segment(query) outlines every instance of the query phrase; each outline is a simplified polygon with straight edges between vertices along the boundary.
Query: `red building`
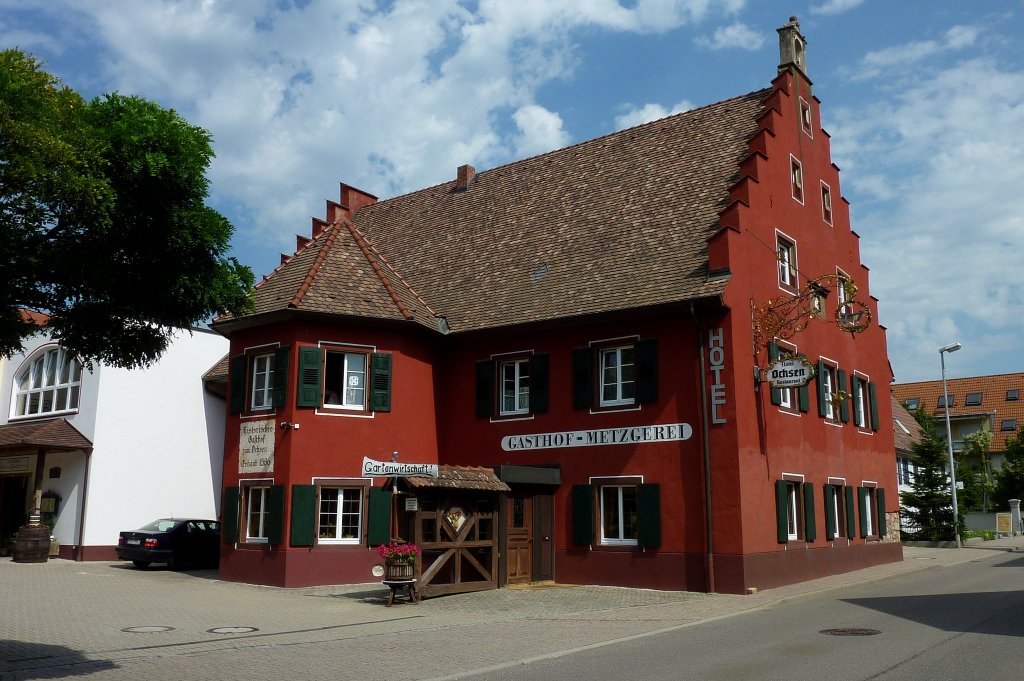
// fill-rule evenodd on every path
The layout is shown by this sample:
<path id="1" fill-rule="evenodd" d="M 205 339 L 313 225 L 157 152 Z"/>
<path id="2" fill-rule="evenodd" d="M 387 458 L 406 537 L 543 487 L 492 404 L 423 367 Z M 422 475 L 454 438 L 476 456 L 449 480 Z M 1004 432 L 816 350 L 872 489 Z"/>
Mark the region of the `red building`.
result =
<path id="1" fill-rule="evenodd" d="M 454 181 L 383 201 L 346 185 L 293 255 L 256 287 L 254 312 L 214 324 L 231 342 L 221 573 L 227 579 L 289 586 L 370 581 L 378 544 L 396 536 L 423 544 L 416 568 L 428 595 L 534 580 L 728 592 L 770 587 L 900 559 L 890 400 L 886 344 L 868 282 L 806 68 L 803 36 L 793 19 L 780 32 L 781 63 L 771 87 L 484 172 L 462 165 Z M 439 478 L 401 478 L 384 493 L 381 478 L 363 477 L 364 459 L 442 465 Z M 814 375 L 806 386 L 774 387 L 767 381 L 773 360 L 801 357 Z"/>

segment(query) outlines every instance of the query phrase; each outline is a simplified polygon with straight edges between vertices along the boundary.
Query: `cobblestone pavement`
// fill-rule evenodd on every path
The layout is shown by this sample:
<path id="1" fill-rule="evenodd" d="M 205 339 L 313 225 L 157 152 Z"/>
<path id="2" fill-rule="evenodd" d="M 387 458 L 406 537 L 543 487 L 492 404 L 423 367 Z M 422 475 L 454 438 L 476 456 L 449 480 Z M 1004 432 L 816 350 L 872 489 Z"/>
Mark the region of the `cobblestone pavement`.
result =
<path id="1" fill-rule="evenodd" d="M 992 550 L 1024 550 L 1024 537 L 973 545 L 962 550 L 904 547 L 904 561 L 747 595 L 706 594 L 606 587 L 545 585 L 529 588 L 511 588 L 428 599 L 416 605 L 398 601 L 392 609 L 383 607 L 387 591 L 378 584 L 282 589 L 218 581 L 215 571 L 175 572 L 161 569 L 135 570 L 129 563 L 50 561 L 44 564 L 19 564 L 0 558 L 0 679 L 48 679 L 87 675 L 93 679 L 278 679 L 299 673 L 303 679 L 456 679 L 461 672 L 504 666 L 704 622 L 859 583 L 897 576 L 911 571 L 993 558 Z"/>

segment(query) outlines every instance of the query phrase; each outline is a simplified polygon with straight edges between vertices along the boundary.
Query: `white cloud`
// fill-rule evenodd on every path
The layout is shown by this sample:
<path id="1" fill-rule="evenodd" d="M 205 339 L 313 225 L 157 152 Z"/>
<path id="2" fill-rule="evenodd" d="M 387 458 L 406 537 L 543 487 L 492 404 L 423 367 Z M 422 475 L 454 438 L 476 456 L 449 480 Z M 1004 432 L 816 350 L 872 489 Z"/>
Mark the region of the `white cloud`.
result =
<path id="1" fill-rule="evenodd" d="M 980 33 L 980 29 L 968 26 L 956 26 L 949 29 L 940 40 L 916 41 L 897 46 L 871 52 L 864 56 L 854 77 L 860 79 L 873 78 L 892 67 L 910 65 L 949 51 L 961 50 L 974 44 Z"/>
<path id="2" fill-rule="evenodd" d="M 863 0 L 828 0 L 820 5 L 811 5 L 810 10 L 812 14 L 834 15 L 846 12 L 859 6 L 863 3 Z"/>
<path id="3" fill-rule="evenodd" d="M 716 29 L 711 37 L 698 37 L 695 42 L 702 47 L 714 50 L 737 48 L 753 51 L 761 48 L 766 40 L 765 36 L 742 23 L 737 22 L 730 25 Z"/>
<path id="4" fill-rule="evenodd" d="M 639 107 L 633 107 L 615 118 L 615 126 L 617 130 L 635 126 L 689 110 L 693 108 L 693 104 L 687 100 L 683 100 L 669 109 L 657 103 L 648 103 Z"/>
<path id="5" fill-rule="evenodd" d="M 559 115 L 535 104 L 530 104 L 519 108 L 513 115 L 513 119 L 520 132 L 515 144 L 515 152 L 518 157 L 531 156 L 565 146 L 569 143 L 569 137 L 562 127 L 562 121 Z"/>

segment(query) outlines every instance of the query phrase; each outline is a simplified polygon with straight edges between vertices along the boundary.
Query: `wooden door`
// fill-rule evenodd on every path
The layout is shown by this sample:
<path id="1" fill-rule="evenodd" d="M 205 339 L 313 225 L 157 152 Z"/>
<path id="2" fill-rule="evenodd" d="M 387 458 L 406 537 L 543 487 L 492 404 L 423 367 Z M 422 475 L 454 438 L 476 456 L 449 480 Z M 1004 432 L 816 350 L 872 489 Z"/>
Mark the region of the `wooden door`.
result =
<path id="1" fill-rule="evenodd" d="M 534 546 L 533 581 L 545 581 L 554 579 L 554 562 L 553 539 L 554 530 L 553 495 L 549 494 L 538 494 L 533 497 L 532 510 L 534 518 Z"/>
<path id="2" fill-rule="evenodd" d="M 533 547 L 533 506 L 531 497 L 517 496 L 510 496 L 507 500 L 506 528 L 507 584 L 528 583 L 532 581 Z"/>

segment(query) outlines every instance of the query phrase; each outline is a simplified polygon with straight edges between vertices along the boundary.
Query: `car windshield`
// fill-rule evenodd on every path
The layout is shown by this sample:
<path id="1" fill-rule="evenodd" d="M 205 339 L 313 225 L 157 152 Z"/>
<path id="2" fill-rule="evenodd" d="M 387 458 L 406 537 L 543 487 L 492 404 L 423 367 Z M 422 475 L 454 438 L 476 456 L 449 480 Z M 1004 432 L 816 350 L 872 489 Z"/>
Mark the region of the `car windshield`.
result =
<path id="1" fill-rule="evenodd" d="M 172 519 L 158 519 L 138 529 L 142 531 L 151 531 L 166 532 L 172 530 L 184 521 Z"/>

